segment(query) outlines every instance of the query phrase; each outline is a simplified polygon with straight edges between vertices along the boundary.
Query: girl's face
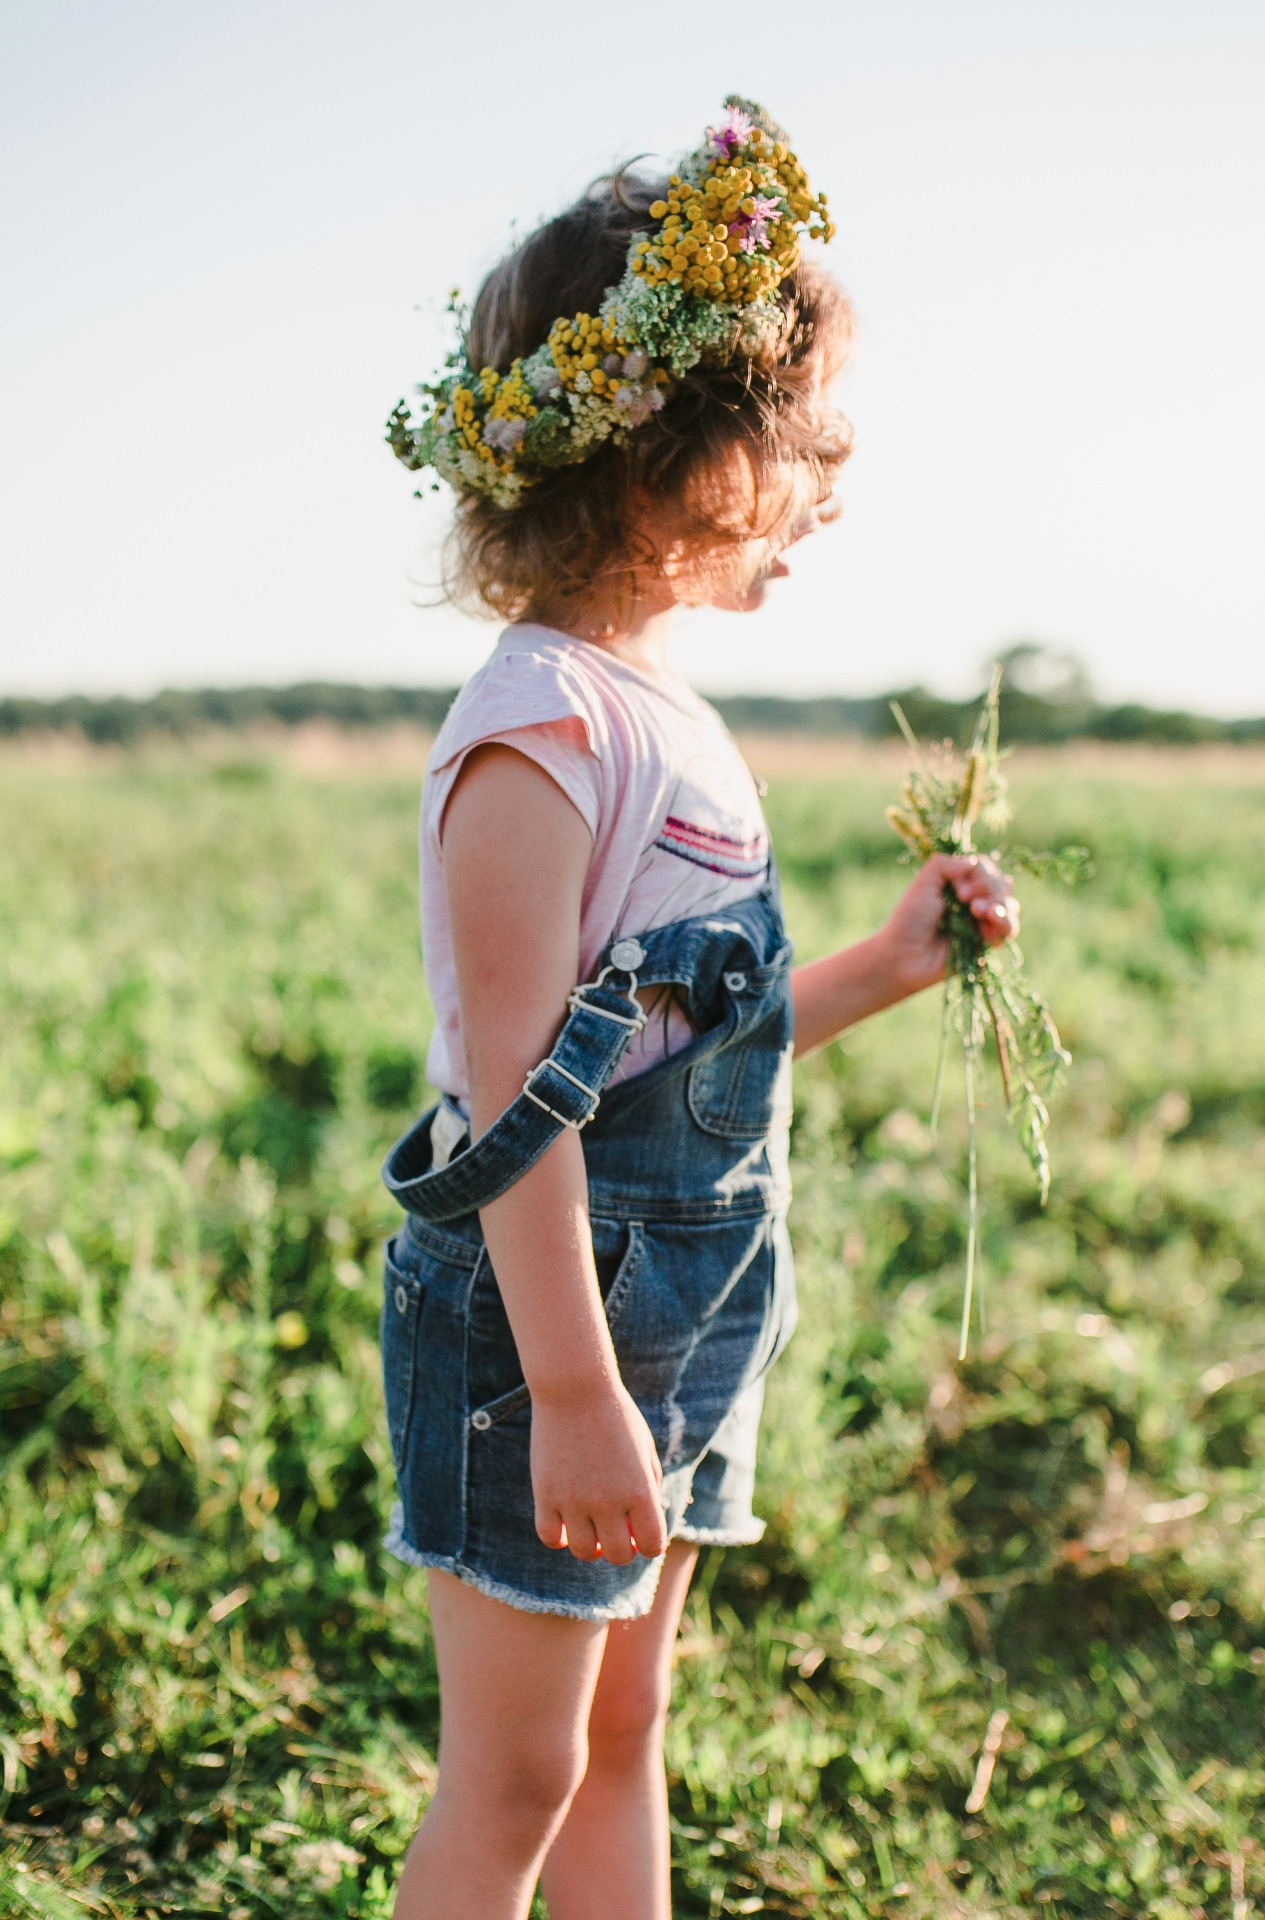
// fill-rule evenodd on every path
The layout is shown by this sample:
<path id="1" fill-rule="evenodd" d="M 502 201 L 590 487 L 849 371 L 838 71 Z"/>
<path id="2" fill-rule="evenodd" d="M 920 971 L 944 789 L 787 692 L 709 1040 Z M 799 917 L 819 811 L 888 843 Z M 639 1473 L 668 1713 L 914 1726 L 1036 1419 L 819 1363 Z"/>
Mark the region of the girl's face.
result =
<path id="1" fill-rule="evenodd" d="M 777 542 L 764 539 L 750 541 L 735 565 L 733 582 L 712 595 L 708 603 L 721 610 L 743 613 L 753 612 L 765 603 L 770 582 L 788 576 L 792 571 L 782 556 L 788 549 L 840 515 L 843 505 L 831 493 L 822 501 L 804 511 L 787 537 Z"/>

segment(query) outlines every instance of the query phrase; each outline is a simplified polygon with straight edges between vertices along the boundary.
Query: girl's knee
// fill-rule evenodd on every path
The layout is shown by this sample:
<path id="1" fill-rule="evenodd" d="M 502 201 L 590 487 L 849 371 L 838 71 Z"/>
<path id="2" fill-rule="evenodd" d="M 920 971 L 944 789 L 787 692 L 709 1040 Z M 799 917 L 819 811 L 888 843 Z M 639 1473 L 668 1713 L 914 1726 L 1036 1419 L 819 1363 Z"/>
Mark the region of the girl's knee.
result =
<path id="1" fill-rule="evenodd" d="M 477 1785 L 478 1798 L 486 1810 L 496 1808 L 501 1829 L 519 1837 L 528 1854 L 550 1837 L 561 1823 L 586 1770 L 587 1754 L 582 1744 L 541 1742 L 526 1749 L 508 1749 L 486 1766 Z"/>
<path id="2" fill-rule="evenodd" d="M 670 1685 L 666 1676 L 647 1674 L 627 1677 L 618 1686 L 599 1691 L 590 1716 L 589 1729 L 590 1762 L 617 1764 L 633 1762 L 661 1743 L 668 1710 Z"/>

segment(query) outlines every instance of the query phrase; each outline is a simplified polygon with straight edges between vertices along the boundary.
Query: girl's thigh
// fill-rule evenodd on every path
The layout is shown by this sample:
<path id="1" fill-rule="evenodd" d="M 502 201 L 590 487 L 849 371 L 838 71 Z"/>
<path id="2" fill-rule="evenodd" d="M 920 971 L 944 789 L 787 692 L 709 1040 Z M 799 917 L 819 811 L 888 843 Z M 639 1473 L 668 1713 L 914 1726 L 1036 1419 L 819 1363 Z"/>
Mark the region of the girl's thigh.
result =
<path id="1" fill-rule="evenodd" d="M 430 1610 L 440 1676 L 442 1712 L 441 1783 L 450 1790 L 464 1774 L 486 1787 L 499 1777 L 518 1774 L 525 1760 L 543 1776 L 569 1773 L 578 1761 L 582 1771 L 586 1725 L 603 1657 L 607 1624 L 521 1610 L 489 1597 L 449 1573 L 429 1571 Z"/>
<path id="2" fill-rule="evenodd" d="M 697 1551 L 691 1543 L 675 1540 L 668 1549 L 653 1609 L 638 1620 L 608 1624 L 515 1609 L 436 1569 L 429 1573 L 430 1607 L 442 1689 L 442 1769 L 448 1788 L 466 1777 L 483 1789 L 494 1775 L 517 1774 L 524 1763 L 547 1776 L 583 1765 L 587 1729 L 595 1736 L 630 1734 L 659 1720 L 667 1705 L 673 1649 Z"/>
<path id="3" fill-rule="evenodd" d="M 634 1744 L 657 1731 L 669 1704 L 673 1653 L 680 1620 L 699 1550 L 690 1541 L 674 1540 L 668 1548 L 652 1611 L 636 1620 L 613 1622 L 609 1627 L 589 1720 L 590 1741 L 599 1751 L 606 1740 L 618 1747 L 627 1742 Z"/>

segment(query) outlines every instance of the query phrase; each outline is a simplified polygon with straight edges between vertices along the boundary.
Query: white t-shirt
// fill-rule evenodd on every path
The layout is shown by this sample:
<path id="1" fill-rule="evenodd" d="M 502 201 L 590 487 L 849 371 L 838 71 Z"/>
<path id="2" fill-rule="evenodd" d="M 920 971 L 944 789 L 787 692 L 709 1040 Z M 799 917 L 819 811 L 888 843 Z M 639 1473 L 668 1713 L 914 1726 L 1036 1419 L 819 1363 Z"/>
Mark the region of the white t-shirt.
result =
<path id="1" fill-rule="evenodd" d="M 766 882 L 769 854 L 767 832 L 754 780 L 717 712 L 679 679 L 653 679 L 595 645 L 535 624 L 507 627 L 491 657 L 464 687 L 444 723 L 428 761 L 422 805 L 421 870 L 424 960 L 436 1021 L 426 1069 L 432 1085 L 463 1103 L 468 1094 L 440 837 L 445 806 L 465 756 L 473 747 L 495 741 L 510 745 L 541 766 L 569 798 L 593 833 L 593 848 L 582 901 L 579 978 L 592 978 L 597 957 L 610 940 L 712 911 L 758 892 Z M 687 1043 L 691 1032 L 682 1014 L 671 1009 L 634 1038 L 614 1078 L 626 1078 Z"/>

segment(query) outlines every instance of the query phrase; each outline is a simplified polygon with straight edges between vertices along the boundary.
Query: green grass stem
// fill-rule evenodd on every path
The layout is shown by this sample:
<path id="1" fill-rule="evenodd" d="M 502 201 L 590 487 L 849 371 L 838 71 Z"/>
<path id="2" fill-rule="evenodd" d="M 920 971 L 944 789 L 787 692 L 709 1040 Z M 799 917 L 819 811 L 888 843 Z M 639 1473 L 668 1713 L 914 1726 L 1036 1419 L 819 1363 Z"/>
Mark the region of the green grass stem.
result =
<path id="1" fill-rule="evenodd" d="M 976 1291 L 979 1238 L 979 1205 L 977 1147 L 977 1115 L 975 1077 L 975 1046 L 969 1042 L 964 1051 L 968 1157 L 967 1238 L 966 1265 L 958 1354 L 959 1363 L 964 1361 L 967 1354 L 973 1303 Z M 979 1313 L 981 1332 L 985 1331 L 982 1287 L 979 1296 Z"/>

